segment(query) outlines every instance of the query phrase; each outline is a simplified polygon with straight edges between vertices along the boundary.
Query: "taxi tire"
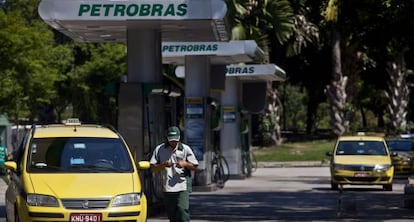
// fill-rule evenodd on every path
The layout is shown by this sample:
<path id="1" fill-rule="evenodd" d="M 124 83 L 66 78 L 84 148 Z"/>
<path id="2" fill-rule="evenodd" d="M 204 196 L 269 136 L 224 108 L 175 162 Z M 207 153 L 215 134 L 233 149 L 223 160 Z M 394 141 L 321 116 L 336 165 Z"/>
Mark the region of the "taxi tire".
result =
<path id="1" fill-rule="evenodd" d="M 388 191 L 392 191 L 393 189 L 393 184 L 385 184 L 387 185 L 383 185 L 383 190 Z"/>

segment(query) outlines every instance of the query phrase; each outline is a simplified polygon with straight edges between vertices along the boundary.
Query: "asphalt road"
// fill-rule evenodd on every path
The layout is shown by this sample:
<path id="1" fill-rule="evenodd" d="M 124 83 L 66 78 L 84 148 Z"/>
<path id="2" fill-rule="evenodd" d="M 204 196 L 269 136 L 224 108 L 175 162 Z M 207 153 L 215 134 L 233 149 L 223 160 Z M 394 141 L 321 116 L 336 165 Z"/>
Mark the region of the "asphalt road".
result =
<path id="1" fill-rule="evenodd" d="M 251 178 L 245 179 L 228 181 L 223 189 L 210 192 L 195 192 L 191 194 L 190 206 L 192 222 L 221 221 L 236 221 L 240 222 L 255 221 L 414 221 L 414 209 L 404 207 L 404 185 L 407 179 L 395 179 L 393 191 L 383 191 L 380 186 L 361 186 L 355 187 L 345 186 L 342 193 L 330 190 L 329 175 L 329 167 L 295 167 L 259 168 Z M 149 216 L 148 222 L 164 222 L 168 221 L 163 213 Z M 5 221 L 4 208 L 4 194 L 0 195 L 0 222 Z M 0 191 L 4 192 L 5 184 L 1 182 Z"/>
<path id="2" fill-rule="evenodd" d="M 405 179 L 395 179 L 394 191 L 383 191 L 381 186 L 345 186 L 342 193 L 330 190 L 329 167 L 294 167 L 292 168 L 259 168 L 251 178 L 243 180 L 230 180 L 223 189 L 213 192 L 194 192 L 191 196 L 190 208 L 193 221 L 199 222 L 206 221 L 236 221 L 240 222 L 251 221 L 410 221 L 414 220 L 413 209 L 404 208 L 404 190 Z M 149 222 L 163 222 L 168 221 L 164 215 L 149 217 Z"/>

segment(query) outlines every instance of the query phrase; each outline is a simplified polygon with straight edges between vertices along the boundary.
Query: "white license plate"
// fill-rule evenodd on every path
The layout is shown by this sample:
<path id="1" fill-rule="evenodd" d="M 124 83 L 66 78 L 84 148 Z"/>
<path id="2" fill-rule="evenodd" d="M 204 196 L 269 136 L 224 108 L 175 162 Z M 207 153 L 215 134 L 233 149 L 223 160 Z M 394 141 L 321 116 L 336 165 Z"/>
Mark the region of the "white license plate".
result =
<path id="1" fill-rule="evenodd" d="M 72 213 L 70 216 L 70 222 L 102 222 L 102 214 L 100 213 Z"/>
<path id="2" fill-rule="evenodd" d="M 367 177 L 370 175 L 367 173 L 355 173 L 354 176 L 357 177 Z"/>

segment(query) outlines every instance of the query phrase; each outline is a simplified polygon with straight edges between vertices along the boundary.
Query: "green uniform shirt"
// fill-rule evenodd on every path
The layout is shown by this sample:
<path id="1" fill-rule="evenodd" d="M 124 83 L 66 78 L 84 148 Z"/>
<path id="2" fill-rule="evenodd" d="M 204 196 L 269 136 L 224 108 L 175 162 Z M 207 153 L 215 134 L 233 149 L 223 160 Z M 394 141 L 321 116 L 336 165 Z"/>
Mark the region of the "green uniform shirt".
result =
<path id="1" fill-rule="evenodd" d="M 0 146 L 0 166 L 4 166 L 5 160 L 6 162 L 7 152 L 7 148 L 4 146 Z"/>

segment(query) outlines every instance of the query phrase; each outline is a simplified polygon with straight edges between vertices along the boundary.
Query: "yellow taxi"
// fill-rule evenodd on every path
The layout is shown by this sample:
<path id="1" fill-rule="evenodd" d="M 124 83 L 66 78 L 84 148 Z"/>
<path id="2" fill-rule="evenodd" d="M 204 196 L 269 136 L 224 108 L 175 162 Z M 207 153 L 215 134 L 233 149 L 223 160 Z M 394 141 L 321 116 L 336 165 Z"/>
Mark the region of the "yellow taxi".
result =
<path id="1" fill-rule="evenodd" d="M 149 169 L 149 161 L 141 161 L 136 165 L 127 145 L 119 133 L 111 127 L 89 124 L 81 124 L 77 119 L 72 119 L 63 124 L 55 124 L 40 126 L 33 126 L 26 134 L 19 147 L 14 150 L 12 161 L 8 161 L 4 164 L 10 172 L 9 183 L 6 192 L 6 215 L 7 221 L 21 221 L 25 222 L 38 221 L 92 222 L 113 221 L 146 221 L 147 215 L 147 202 L 140 183 L 138 169 Z"/>
<path id="2" fill-rule="evenodd" d="M 392 191 L 393 185 L 394 168 L 392 164 L 391 155 L 389 151 L 384 137 L 380 136 L 368 136 L 364 134 L 360 134 L 356 136 L 339 136 L 333 150 L 326 153 L 331 159 L 330 165 L 331 181 L 331 187 L 333 190 L 337 190 L 339 185 L 382 185 L 384 190 Z"/>
<path id="3" fill-rule="evenodd" d="M 414 173 L 414 140 L 412 139 L 396 138 L 386 138 L 387 145 L 391 153 L 393 153 L 392 160 L 395 169 L 394 170 L 394 174 L 397 175 L 410 175 Z"/>

